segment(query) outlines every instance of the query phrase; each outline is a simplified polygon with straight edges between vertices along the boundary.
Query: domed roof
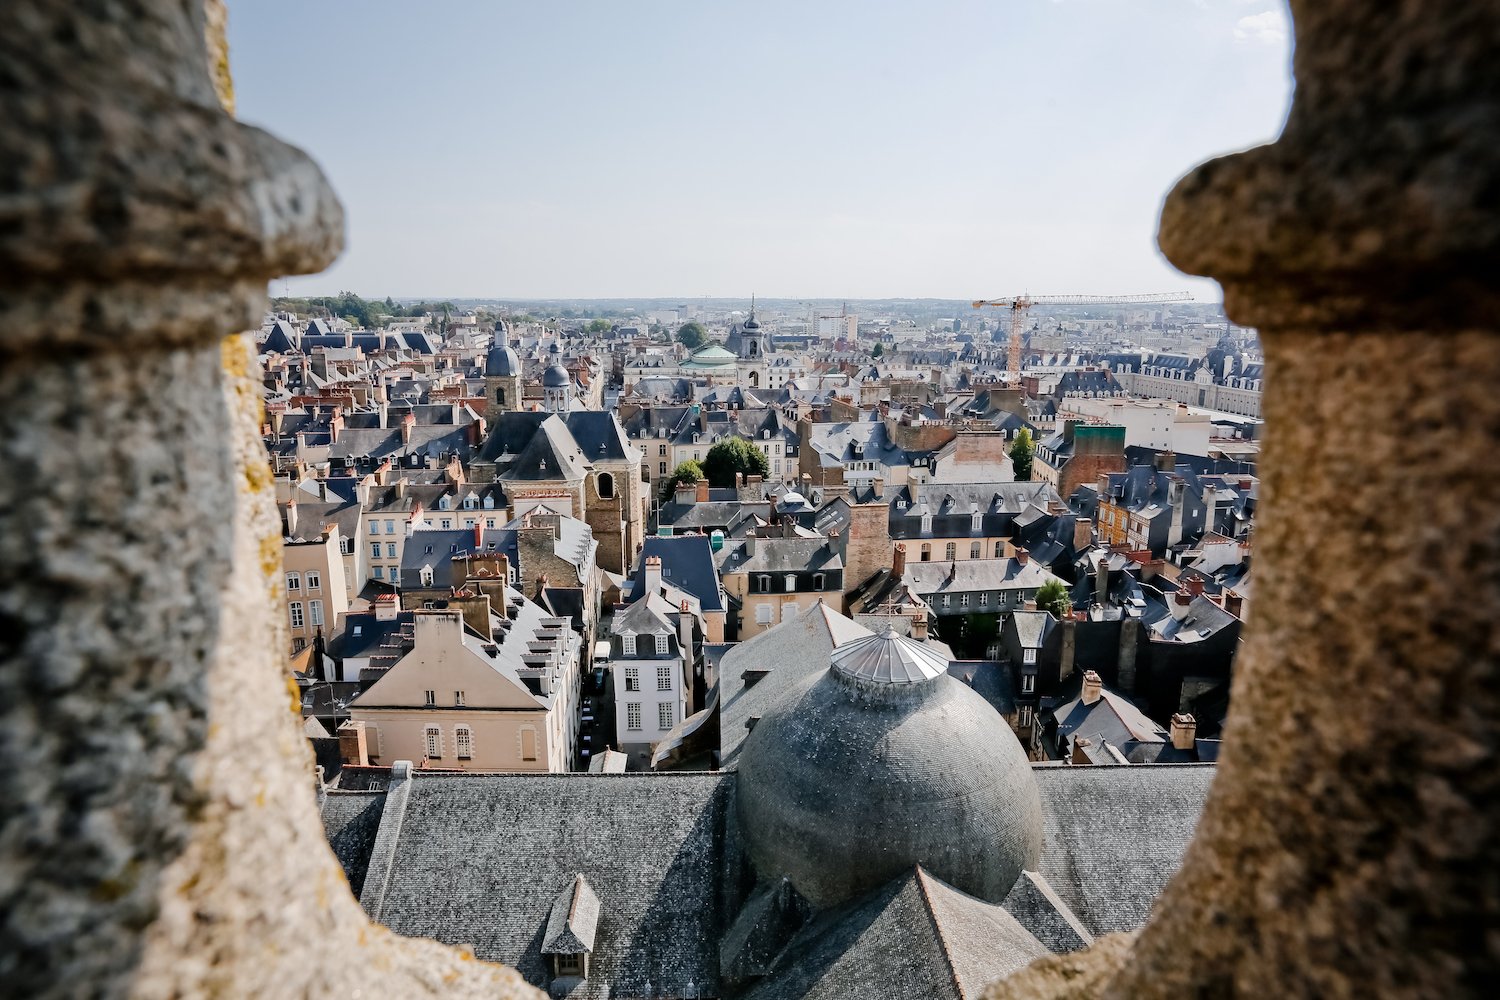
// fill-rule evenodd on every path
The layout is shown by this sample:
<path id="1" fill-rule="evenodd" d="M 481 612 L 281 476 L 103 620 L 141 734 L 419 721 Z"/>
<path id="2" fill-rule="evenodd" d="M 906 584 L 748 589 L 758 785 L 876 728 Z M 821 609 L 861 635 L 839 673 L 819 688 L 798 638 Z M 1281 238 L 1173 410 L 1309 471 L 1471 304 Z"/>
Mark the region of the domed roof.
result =
<path id="1" fill-rule="evenodd" d="M 521 364 L 514 350 L 502 343 L 491 348 L 487 355 L 484 375 L 488 377 L 511 377 L 521 374 Z"/>
<path id="2" fill-rule="evenodd" d="M 1039 793 L 1023 751 L 1007 724 L 979 694 L 947 673 L 947 661 L 920 644 L 889 631 L 836 647 L 831 668 L 793 688 L 752 730 L 742 750 L 735 793 L 742 836 L 755 870 L 768 882 L 785 877 L 815 906 L 823 910 L 858 897 L 921 865 L 934 876 L 971 895 L 997 903 L 1005 898 L 1023 869 L 1035 869 L 1041 855 L 1043 821 Z"/>
<path id="3" fill-rule="evenodd" d="M 568 386 L 571 382 L 571 377 L 566 369 L 556 363 L 546 368 L 542 377 L 542 385 L 547 388 L 558 388 Z"/>

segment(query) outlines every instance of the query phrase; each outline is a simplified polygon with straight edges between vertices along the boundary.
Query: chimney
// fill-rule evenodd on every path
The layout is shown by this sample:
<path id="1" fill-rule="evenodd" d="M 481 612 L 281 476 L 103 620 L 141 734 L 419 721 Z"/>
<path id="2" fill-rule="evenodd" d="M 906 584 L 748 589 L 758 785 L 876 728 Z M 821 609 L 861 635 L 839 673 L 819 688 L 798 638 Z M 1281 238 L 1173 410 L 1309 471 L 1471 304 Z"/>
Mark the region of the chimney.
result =
<path id="1" fill-rule="evenodd" d="M 1082 516 L 1076 516 L 1074 530 L 1073 547 L 1075 551 L 1080 552 L 1086 551 L 1092 545 L 1092 522 L 1089 518 Z"/>
<path id="2" fill-rule="evenodd" d="M 387 428 L 388 412 L 388 404 L 382 399 L 378 406 L 378 426 L 382 429 Z"/>
<path id="3" fill-rule="evenodd" d="M 411 441 L 412 432 L 416 422 L 413 411 L 408 410 L 402 418 L 401 423 L 401 433 L 403 445 L 409 445 Z"/>
<path id="4" fill-rule="evenodd" d="M 1183 589 L 1173 594 L 1171 601 L 1171 613 L 1176 621 L 1181 621 L 1187 617 L 1188 610 L 1193 601 L 1193 596 Z"/>
<path id="5" fill-rule="evenodd" d="M 387 622 L 396 621 L 399 615 L 399 603 L 396 595 L 388 593 L 379 595 L 375 598 L 375 618 L 377 622 Z"/>
<path id="6" fill-rule="evenodd" d="M 759 474 L 752 474 L 747 477 L 746 484 L 749 487 L 753 489 L 762 486 L 763 482 L 763 477 Z"/>
<path id="7" fill-rule="evenodd" d="M 1093 705 L 1100 700 L 1102 693 L 1102 681 L 1097 671 L 1089 670 L 1084 673 L 1082 692 L 1082 700 L 1085 705 Z"/>
<path id="8" fill-rule="evenodd" d="M 369 766 L 369 760 L 366 727 L 365 721 L 349 720 L 339 727 L 338 733 L 341 758 L 344 764 L 358 766 Z"/>
<path id="9" fill-rule="evenodd" d="M 1014 549 L 1016 562 L 1023 567 L 1027 565 L 1029 561 L 1029 551 L 1024 548 L 1018 547 Z"/>
<path id="10" fill-rule="evenodd" d="M 705 479 L 699 479 L 695 485 L 695 503 L 707 503 L 709 500 L 709 482 Z"/>
<path id="11" fill-rule="evenodd" d="M 1159 452 L 1155 457 L 1155 467 L 1158 471 L 1171 472 L 1175 467 L 1175 455 L 1170 449 Z"/>
<path id="12" fill-rule="evenodd" d="M 298 524 L 297 507 L 295 500 L 289 500 L 286 504 L 286 531 L 287 537 L 296 537 Z"/>
<path id="13" fill-rule="evenodd" d="M 1224 591 L 1224 610 L 1237 618 L 1243 618 L 1243 597 L 1233 591 Z"/>
<path id="14" fill-rule="evenodd" d="M 1245 478 L 1238 479 L 1238 489 L 1242 492 L 1248 492 L 1252 487 L 1252 480 Z"/>
<path id="15" fill-rule="evenodd" d="M 740 472 L 736 472 L 735 477 L 735 488 L 739 490 L 744 488 L 744 475 Z"/>
<path id="16" fill-rule="evenodd" d="M 377 484 L 383 486 L 387 485 L 392 466 L 390 458 L 386 457 L 376 469 L 374 473 L 374 477 Z"/>
<path id="17" fill-rule="evenodd" d="M 407 480 L 403 475 L 395 484 L 397 499 L 406 498 Z"/>
<path id="18" fill-rule="evenodd" d="M 650 556 L 644 560 L 644 588 L 647 595 L 659 593 L 662 580 L 662 563 L 660 558 L 656 556 Z"/>
<path id="19" fill-rule="evenodd" d="M 747 534 L 743 540 L 743 546 L 746 558 L 753 558 L 755 554 L 756 536 L 753 534 Z"/>
<path id="20" fill-rule="evenodd" d="M 477 448 L 484 443 L 487 432 L 487 425 L 484 417 L 479 417 L 470 423 L 469 428 L 469 442 L 472 447 Z"/>
<path id="21" fill-rule="evenodd" d="M 791 538 L 796 537 L 797 522 L 795 518 L 790 516 L 784 516 L 781 521 L 782 535 L 785 538 Z"/>
<path id="22" fill-rule="evenodd" d="M 274 409 L 269 414 L 270 418 L 272 433 L 279 438 L 282 434 L 282 430 L 284 425 L 284 410 L 280 409 Z"/>
<path id="23" fill-rule="evenodd" d="M 344 426 L 343 407 L 335 404 L 329 422 L 330 438 L 333 443 L 337 442 Z"/>
<path id="24" fill-rule="evenodd" d="M 1204 593 L 1204 582 L 1201 577 L 1193 576 L 1187 576 L 1183 582 L 1187 593 L 1195 597 Z"/>
<path id="25" fill-rule="evenodd" d="M 1179 713 L 1173 715 L 1171 719 L 1170 734 L 1172 744 L 1175 749 L 1182 751 L 1190 751 L 1196 748 L 1196 721 L 1192 714 Z"/>
<path id="26" fill-rule="evenodd" d="M 892 561 L 890 572 L 891 577 L 900 580 L 904 575 L 906 564 L 906 546 L 902 543 L 898 543 L 894 545 Z"/>

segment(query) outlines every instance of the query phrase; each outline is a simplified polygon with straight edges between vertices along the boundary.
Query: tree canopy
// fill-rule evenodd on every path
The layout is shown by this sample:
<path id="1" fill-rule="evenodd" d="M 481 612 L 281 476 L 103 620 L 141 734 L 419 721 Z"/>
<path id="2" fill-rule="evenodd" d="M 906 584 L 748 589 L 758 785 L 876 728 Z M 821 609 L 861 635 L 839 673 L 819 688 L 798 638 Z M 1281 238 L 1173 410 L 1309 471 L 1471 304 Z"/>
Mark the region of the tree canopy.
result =
<path id="1" fill-rule="evenodd" d="M 1054 579 L 1046 582 L 1037 591 L 1035 600 L 1038 610 L 1048 612 L 1056 618 L 1061 619 L 1071 611 L 1071 601 L 1066 587 L 1061 580 Z"/>
<path id="2" fill-rule="evenodd" d="M 711 447 L 700 466 L 711 486 L 718 488 L 734 488 L 736 474 L 766 476 L 769 472 L 769 464 L 764 454 L 743 438 L 735 437 L 721 441 Z"/>
<path id="3" fill-rule="evenodd" d="M 663 487 L 663 495 L 669 498 L 674 494 L 679 485 L 695 484 L 705 479 L 704 471 L 700 463 L 694 460 L 685 460 L 677 465 Z"/>
<path id="4" fill-rule="evenodd" d="M 613 328 L 613 324 L 610 320 L 603 318 L 596 318 L 589 323 L 587 327 L 587 332 L 595 334 L 608 332 Z"/>
<path id="5" fill-rule="evenodd" d="M 884 353 L 884 348 L 882 343 L 876 341 L 871 353 L 872 358 L 881 358 Z"/>
<path id="6" fill-rule="evenodd" d="M 676 339 L 690 350 L 695 350 L 708 342 L 708 336 L 704 327 L 696 321 L 689 321 L 681 326 L 677 332 Z"/>
<path id="7" fill-rule="evenodd" d="M 1017 481 L 1031 481 L 1034 452 L 1034 443 L 1029 429 L 1023 427 L 1016 434 L 1009 453 L 1013 466 L 1014 474 Z"/>

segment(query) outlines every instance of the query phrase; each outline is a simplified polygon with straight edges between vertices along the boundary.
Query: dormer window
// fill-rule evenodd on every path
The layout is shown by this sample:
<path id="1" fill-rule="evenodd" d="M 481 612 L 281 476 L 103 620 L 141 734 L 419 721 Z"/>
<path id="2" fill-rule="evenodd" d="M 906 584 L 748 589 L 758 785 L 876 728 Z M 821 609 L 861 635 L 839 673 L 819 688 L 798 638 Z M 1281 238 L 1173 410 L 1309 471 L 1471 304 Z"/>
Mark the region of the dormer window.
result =
<path id="1" fill-rule="evenodd" d="M 477 505 L 475 498 L 471 495 L 464 499 L 464 509 L 469 510 L 476 509 Z"/>
<path id="2" fill-rule="evenodd" d="M 627 633 L 622 636 L 622 650 L 624 655 L 628 656 L 632 656 L 636 655 L 636 635 Z"/>
<path id="3" fill-rule="evenodd" d="M 438 504 L 440 510 L 448 510 L 450 507 L 450 501 L 449 496 L 445 495 L 441 497 L 440 496 Z"/>
<path id="4" fill-rule="evenodd" d="M 784 583 L 786 592 L 790 593 L 795 591 L 796 587 L 796 576 L 793 574 L 787 574 L 784 578 Z"/>
<path id="5" fill-rule="evenodd" d="M 668 636 L 663 633 L 659 633 L 654 636 L 655 642 L 655 652 L 659 655 L 666 655 L 668 652 Z"/>
<path id="6" fill-rule="evenodd" d="M 483 509 L 490 510 L 494 508 L 494 501 L 493 496 L 485 496 L 483 503 Z"/>
<path id="7" fill-rule="evenodd" d="M 434 576 L 432 567 L 424 566 L 419 570 L 419 576 L 422 586 L 427 587 L 432 587 Z"/>

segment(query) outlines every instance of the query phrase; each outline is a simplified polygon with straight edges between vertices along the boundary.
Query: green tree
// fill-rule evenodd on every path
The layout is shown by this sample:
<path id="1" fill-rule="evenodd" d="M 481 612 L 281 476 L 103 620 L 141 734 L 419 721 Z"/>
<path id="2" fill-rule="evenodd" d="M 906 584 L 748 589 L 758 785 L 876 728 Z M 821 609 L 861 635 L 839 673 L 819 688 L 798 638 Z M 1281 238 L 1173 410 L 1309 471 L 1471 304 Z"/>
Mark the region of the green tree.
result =
<path id="1" fill-rule="evenodd" d="M 1066 587 L 1061 580 L 1054 579 L 1046 582 L 1038 589 L 1035 599 L 1038 611 L 1047 611 L 1059 620 L 1065 617 L 1071 610 L 1071 601 Z"/>
<path id="2" fill-rule="evenodd" d="M 764 454 L 743 438 L 734 437 L 721 441 L 711 447 L 700 466 L 711 486 L 718 488 L 733 488 L 736 474 L 766 476 L 769 472 L 769 464 Z"/>
<path id="3" fill-rule="evenodd" d="M 689 321 L 681 326 L 677 333 L 676 339 L 690 350 L 695 350 L 705 344 L 708 340 L 707 332 L 701 324 L 696 321 Z"/>
<path id="4" fill-rule="evenodd" d="M 884 354 L 884 348 L 882 343 L 876 342 L 871 352 L 872 358 L 881 358 Z"/>
<path id="5" fill-rule="evenodd" d="M 694 460 L 685 460 L 677 465 L 670 476 L 663 485 L 663 496 L 669 498 L 673 495 L 680 484 L 695 484 L 706 479 L 704 471 L 700 463 Z"/>
<path id="6" fill-rule="evenodd" d="M 587 327 L 587 332 L 594 334 L 605 333 L 612 329 L 613 324 L 610 320 L 603 318 L 596 318 L 589 323 Z"/>
<path id="7" fill-rule="evenodd" d="M 1028 429 L 1023 427 L 1017 432 L 1009 452 L 1013 465 L 1014 474 L 1017 481 L 1030 481 L 1032 473 L 1033 460 L 1035 448 L 1031 433 Z"/>

